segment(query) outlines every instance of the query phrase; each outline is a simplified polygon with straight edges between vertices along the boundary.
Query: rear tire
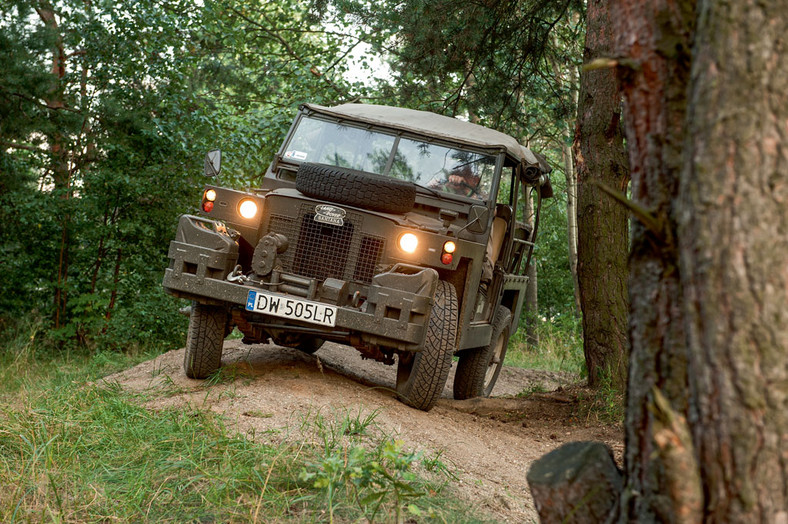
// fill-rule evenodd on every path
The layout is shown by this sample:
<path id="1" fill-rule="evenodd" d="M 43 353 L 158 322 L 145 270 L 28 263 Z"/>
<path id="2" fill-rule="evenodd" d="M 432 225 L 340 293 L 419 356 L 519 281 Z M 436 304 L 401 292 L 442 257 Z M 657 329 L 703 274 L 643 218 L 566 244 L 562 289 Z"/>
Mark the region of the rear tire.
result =
<path id="1" fill-rule="evenodd" d="M 505 306 L 498 306 L 493 322 L 492 336 L 489 345 L 465 350 L 460 353 L 453 386 L 454 398 L 460 400 L 478 397 L 489 397 L 493 389 L 502 368 L 510 335 L 512 314 Z"/>
<path id="2" fill-rule="evenodd" d="M 397 380 L 396 386 L 398 397 L 405 404 L 424 411 L 429 411 L 439 399 L 447 380 L 456 343 L 458 324 L 458 301 L 455 288 L 447 282 L 439 281 L 429 319 L 424 347 L 422 351 L 417 353 L 400 353 L 398 357 Z"/>
<path id="3" fill-rule="evenodd" d="M 223 341 L 227 330 L 228 318 L 227 310 L 221 306 L 217 306 L 195 303 L 192 307 L 184 357 L 184 371 L 189 378 L 204 379 L 221 367 L 221 358 L 223 347 Z"/>

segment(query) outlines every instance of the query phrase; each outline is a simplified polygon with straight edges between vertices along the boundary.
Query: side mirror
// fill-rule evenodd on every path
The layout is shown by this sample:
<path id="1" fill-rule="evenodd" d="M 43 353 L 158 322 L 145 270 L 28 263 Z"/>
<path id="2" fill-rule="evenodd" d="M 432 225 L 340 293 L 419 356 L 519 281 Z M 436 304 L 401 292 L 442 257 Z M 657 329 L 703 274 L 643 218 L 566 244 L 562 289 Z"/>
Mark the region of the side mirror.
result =
<path id="1" fill-rule="evenodd" d="M 489 219 L 489 211 L 485 206 L 473 205 L 469 211 L 468 220 L 469 220 L 465 227 L 471 232 L 476 234 L 480 234 L 486 231 Z"/>
<path id="2" fill-rule="evenodd" d="M 204 166 L 204 172 L 205 176 L 212 177 L 216 176 L 220 173 L 221 167 L 221 150 L 218 149 L 210 151 L 206 154 Z"/>

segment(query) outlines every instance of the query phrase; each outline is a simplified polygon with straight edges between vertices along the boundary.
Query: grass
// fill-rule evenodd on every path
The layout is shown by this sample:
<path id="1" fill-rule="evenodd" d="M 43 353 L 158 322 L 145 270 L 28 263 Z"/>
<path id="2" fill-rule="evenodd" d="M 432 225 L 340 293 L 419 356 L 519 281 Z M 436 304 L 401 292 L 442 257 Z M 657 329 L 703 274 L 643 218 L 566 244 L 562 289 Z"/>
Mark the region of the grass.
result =
<path id="1" fill-rule="evenodd" d="M 586 375 L 584 356 L 582 346 L 582 327 L 579 319 L 566 317 L 551 321 L 536 319 L 536 329 L 539 341 L 538 345 L 528 344 L 525 327 L 522 322 L 520 328 L 516 334 L 511 337 L 506 356 L 506 365 L 532 369 L 542 369 L 552 371 L 573 373 L 582 378 Z"/>
<path id="2" fill-rule="evenodd" d="M 509 366 L 571 373 L 583 380 L 587 375 L 583 350 L 582 327 L 580 319 L 569 317 L 564 317 L 551 321 L 537 319 L 538 345 L 528 344 L 524 325 L 510 340 L 505 362 Z M 615 424 L 623 422 L 625 413 L 624 394 L 613 386 L 611 380 L 603 378 L 602 384 L 596 389 L 581 388 L 577 392 L 579 411 L 578 416 L 582 419 Z M 537 384 L 519 393 L 517 397 L 528 398 L 538 393 L 545 393 L 544 386 Z"/>
<path id="3" fill-rule="evenodd" d="M 149 410 L 141 406 L 147 397 L 127 393 L 119 387 L 95 382 L 101 377 L 152 356 L 139 351 L 130 354 L 81 351 L 59 352 L 45 347 L 40 340 L 41 330 L 30 324 L 18 332 L 5 333 L 6 346 L 0 354 L 0 442 L 0 522 L 198 522 L 404 522 L 481 522 L 472 509 L 452 498 L 449 487 L 454 478 L 439 456 L 427 457 L 407 449 L 402 442 L 382 433 L 375 423 L 376 413 L 349 412 L 313 413 L 303 419 L 298 437 L 276 443 L 255 441 L 239 435 L 217 414 L 190 409 Z"/>

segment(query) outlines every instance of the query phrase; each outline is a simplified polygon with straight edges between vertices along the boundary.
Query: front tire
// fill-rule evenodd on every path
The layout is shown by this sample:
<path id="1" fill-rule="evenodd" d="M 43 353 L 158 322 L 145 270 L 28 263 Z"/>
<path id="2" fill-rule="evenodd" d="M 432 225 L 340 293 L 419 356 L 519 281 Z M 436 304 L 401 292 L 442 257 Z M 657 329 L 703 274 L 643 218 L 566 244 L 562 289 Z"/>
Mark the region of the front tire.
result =
<path id="1" fill-rule="evenodd" d="M 398 397 L 402 402 L 412 407 L 428 412 L 439 399 L 447 380 L 456 343 L 458 324 L 458 300 L 455 288 L 447 282 L 439 281 L 434 297 L 433 306 L 430 315 L 424 347 L 420 353 L 399 353 L 398 361 L 396 388 Z"/>
<path id="2" fill-rule="evenodd" d="M 227 328 L 228 314 L 226 309 L 220 306 L 207 305 L 196 303 L 192 307 L 184 357 L 184 371 L 189 378 L 200 379 L 206 378 L 221 367 L 221 358 L 223 347 L 223 342 Z"/>
<path id="3" fill-rule="evenodd" d="M 453 386 L 454 399 L 461 400 L 477 397 L 489 397 L 493 389 L 502 368 L 510 336 L 512 316 L 510 310 L 503 306 L 498 306 L 493 322 L 493 327 L 491 341 L 486 346 L 464 350 L 460 353 Z"/>

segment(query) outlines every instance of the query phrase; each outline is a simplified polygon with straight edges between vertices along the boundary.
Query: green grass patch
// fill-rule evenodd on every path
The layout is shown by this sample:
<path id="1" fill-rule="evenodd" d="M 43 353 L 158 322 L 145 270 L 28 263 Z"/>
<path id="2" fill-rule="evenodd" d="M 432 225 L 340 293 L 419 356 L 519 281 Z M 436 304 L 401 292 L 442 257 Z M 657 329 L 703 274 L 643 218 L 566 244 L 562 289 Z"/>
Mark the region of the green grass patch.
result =
<path id="1" fill-rule="evenodd" d="M 406 522 L 482 522 L 470 509 L 453 498 L 448 487 L 454 479 L 438 455 L 429 458 L 407 449 L 401 442 L 382 433 L 375 423 L 376 413 L 312 413 L 303 420 L 297 436 L 277 443 L 259 442 L 238 434 L 218 415 L 188 408 L 152 411 L 141 406 L 146 397 L 128 393 L 115 386 L 94 382 L 97 378 L 142 359 L 147 355 L 79 351 L 65 352 L 43 349 L 36 344 L 36 332 L 11 336 L 0 357 L 3 367 L 0 395 L 6 401 L 0 411 L 0 522 L 58 521 L 63 522 L 281 522 Z"/>
<path id="2" fill-rule="evenodd" d="M 530 369 L 540 369 L 573 373 L 582 378 L 586 376 L 583 348 L 582 330 L 581 321 L 570 316 L 566 316 L 551 320 L 534 319 L 539 340 L 538 344 L 529 344 L 526 335 L 526 329 L 522 322 L 518 331 L 510 340 L 505 361 L 507 365 Z"/>

